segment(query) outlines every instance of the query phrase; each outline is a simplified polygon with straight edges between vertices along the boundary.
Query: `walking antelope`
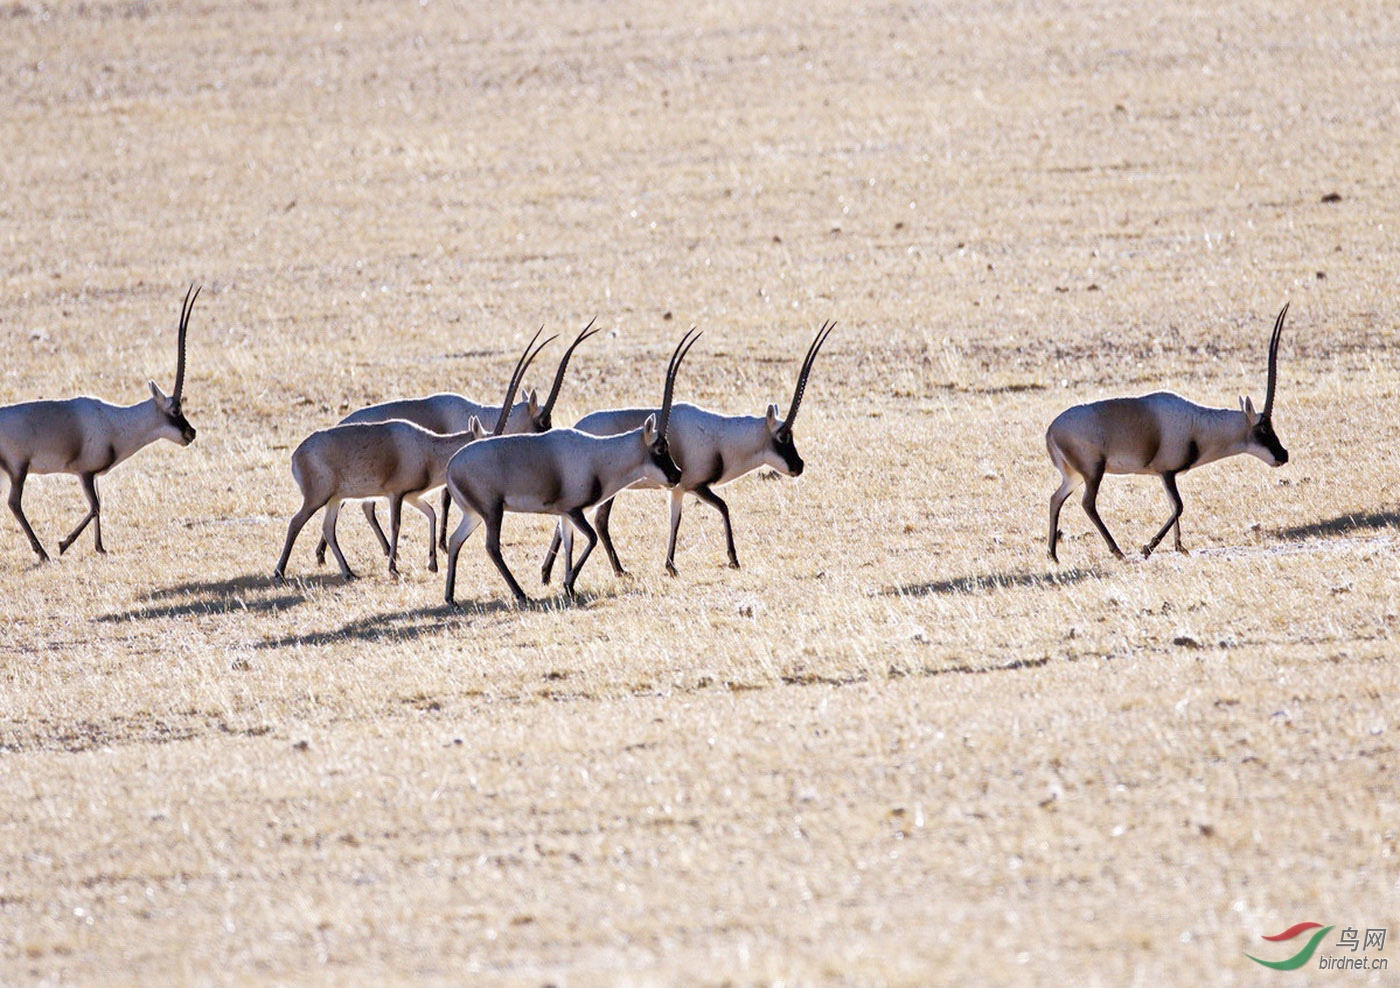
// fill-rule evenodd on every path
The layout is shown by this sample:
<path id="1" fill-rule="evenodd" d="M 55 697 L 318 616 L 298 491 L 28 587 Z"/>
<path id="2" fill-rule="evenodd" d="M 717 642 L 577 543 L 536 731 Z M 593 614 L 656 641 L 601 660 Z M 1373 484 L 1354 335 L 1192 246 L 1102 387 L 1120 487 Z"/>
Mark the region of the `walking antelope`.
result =
<path id="1" fill-rule="evenodd" d="M 722 518 L 729 567 L 739 568 L 727 503 L 712 489 L 765 466 L 792 477 L 801 475 L 805 464 L 795 448 L 792 430 L 814 360 L 836 323 L 825 322 L 814 338 L 804 359 L 787 414 L 779 420 L 777 404 L 770 404 L 764 417 L 720 415 L 683 402 L 673 408 L 669 444 L 682 473 L 681 481 L 670 489 L 670 528 L 665 567 L 670 576 L 677 575 L 674 558 L 684 496 L 689 492 L 716 509 Z M 608 435 L 634 428 L 653 410 L 636 408 L 595 412 L 583 418 L 573 428 L 593 435 Z M 617 576 L 625 572 L 614 549 L 609 528 L 613 499 L 608 497 L 595 511 L 594 526 Z M 561 541 L 562 524 L 557 529 L 542 566 L 542 579 L 547 585 Z M 659 486 L 643 481 L 634 488 Z"/>
<path id="2" fill-rule="evenodd" d="M 30 474 L 69 473 L 79 477 L 89 505 L 89 512 L 59 544 L 60 555 L 69 548 L 90 522 L 93 526 L 96 552 L 106 554 L 102 539 L 97 478 L 147 445 L 163 438 L 187 447 L 197 434 L 182 412 L 188 320 L 201 288 L 191 285 L 183 302 L 178 330 L 177 367 L 173 393 L 168 396 L 152 381 L 148 382 L 151 398 L 125 407 L 87 396 L 58 400 L 41 400 L 0 407 L 0 467 L 10 479 L 9 506 L 41 561 L 49 559 L 23 512 L 21 503 L 25 479 Z"/>
<path id="3" fill-rule="evenodd" d="M 666 376 L 661 407 L 628 432 L 602 437 L 571 429 L 495 438 L 463 448 L 452 458 L 447 471 L 447 488 L 464 515 L 449 541 L 445 601 L 454 604 L 456 566 L 461 546 L 479 524 L 485 522 L 485 549 L 519 603 L 528 599 L 506 565 L 500 549 L 501 527 L 505 511 L 554 514 L 573 525 L 564 528 L 565 592 L 573 596 L 576 579 L 598 539 L 583 510 L 611 498 L 626 486 L 645 480 L 659 486 L 672 486 L 681 479 L 681 470 L 673 460 L 667 441 L 676 373 L 699 334 L 692 329 L 685 334 L 673 353 Z M 588 542 L 574 566 L 572 556 L 573 528 L 582 533 Z"/>
<path id="4" fill-rule="evenodd" d="M 497 407 L 480 404 L 454 393 L 437 393 L 423 398 L 392 400 L 360 409 L 341 420 L 339 424 L 374 423 L 397 419 L 409 421 L 433 432 L 447 434 L 467 431 L 472 417 L 487 423 L 497 414 Z M 551 389 L 543 405 L 539 404 L 537 390 L 531 389 L 522 396 L 522 400 L 513 404 L 505 426 L 505 434 L 544 432 L 552 428 L 552 414 L 572 352 L 585 340 L 602 330 L 593 328 L 596 318 L 583 329 L 563 355 L 556 372 Z M 386 555 L 390 552 L 389 543 L 377 519 L 375 501 L 367 500 L 363 505 L 365 516 Z M 436 536 L 442 547 L 446 548 L 450 497 L 444 488 L 442 495 L 441 529 Z M 323 564 L 327 545 L 323 538 L 316 547 L 316 561 Z"/>
<path id="5" fill-rule="evenodd" d="M 326 506 L 321 533 L 336 557 L 343 578 L 355 578 L 337 542 L 335 528 L 341 502 L 346 499 L 388 497 L 390 502 L 389 572 L 397 574 L 397 549 L 402 505 L 405 501 L 424 514 L 429 524 L 429 571 L 437 571 L 436 519 L 432 507 L 420 498 L 423 493 L 444 483 L 447 465 L 455 452 L 484 434 L 479 418 L 471 416 L 464 431 L 440 434 L 407 421 L 394 419 L 385 422 L 340 424 L 311 434 L 292 454 L 292 473 L 303 495 L 303 504 L 290 521 L 284 546 L 273 575 L 275 580 L 284 581 L 286 566 L 299 531 L 316 511 Z M 496 426 L 496 435 L 504 428 L 518 383 L 532 360 L 553 337 L 536 346 L 537 332 L 516 365 Z"/>
<path id="6" fill-rule="evenodd" d="M 1278 345 L 1289 305 L 1285 304 L 1277 316 L 1269 348 L 1266 398 L 1262 412 L 1256 412 L 1251 400 L 1242 396 L 1239 410 L 1202 406 L 1170 392 L 1158 392 L 1140 397 L 1111 399 L 1074 406 L 1059 414 L 1045 435 L 1050 458 L 1064 479 L 1050 499 L 1049 557 L 1057 562 L 1058 516 L 1064 500 L 1083 482 L 1083 507 L 1115 556 L 1123 555 L 1096 510 L 1096 497 L 1104 473 L 1159 475 L 1172 504 L 1172 515 L 1142 551 L 1146 559 L 1170 529 L 1174 531 L 1175 550 L 1183 552 L 1179 521 L 1184 509 L 1175 478 L 1189 469 L 1236 454 L 1249 453 L 1277 468 L 1290 458 L 1273 429 L 1272 412 L 1276 389 Z"/>

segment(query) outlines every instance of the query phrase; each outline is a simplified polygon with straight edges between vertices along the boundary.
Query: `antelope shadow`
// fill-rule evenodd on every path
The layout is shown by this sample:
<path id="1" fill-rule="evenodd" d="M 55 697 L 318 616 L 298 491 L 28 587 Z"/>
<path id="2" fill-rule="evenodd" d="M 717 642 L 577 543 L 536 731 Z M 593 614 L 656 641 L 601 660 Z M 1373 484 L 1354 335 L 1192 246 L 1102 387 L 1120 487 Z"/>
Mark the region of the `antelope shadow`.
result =
<path id="1" fill-rule="evenodd" d="M 581 594 L 574 598 L 562 597 L 529 600 L 522 605 L 508 599 L 492 599 L 475 602 L 459 602 L 454 605 L 441 604 L 431 607 L 373 615 L 351 621 L 339 628 L 267 639 L 254 645 L 254 649 L 267 650 L 295 646 L 322 646 L 357 641 L 375 643 L 412 641 L 438 634 L 456 624 L 467 625 L 472 617 L 497 615 L 528 610 L 537 611 L 580 607 L 596 599 L 596 595 Z"/>
<path id="2" fill-rule="evenodd" d="M 1391 528 L 1400 528 L 1400 511 L 1384 510 L 1380 511 L 1349 513 L 1312 523 L 1276 529 L 1271 533 L 1278 538 L 1294 539 L 1319 538 L 1368 531 L 1373 531 Z"/>
<path id="3" fill-rule="evenodd" d="M 305 588 L 343 583 L 339 575 L 314 575 L 278 584 L 265 574 L 248 574 L 218 581 L 193 581 L 165 586 L 150 591 L 141 597 L 142 605 L 124 611 L 99 616 L 96 620 L 107 623 L 120 623 L 134 620 L 179 617 L 195 614 L 220 614 L 243 610 L 254 612 L 275 612 L 295 606 L 306 600 Z"/>
<path id="4" fill-rule="evenodd" d="M 997 573 L 956 577 L 942 580 L 908 584 L 883 589 L 880 593 L 887 596 L 910 596 L 917 597 L 935 595 L 979 593 L 1021 587 L 1047 587 L 1071 584 L 1090 578 L 1098 578 L 1101 574 L 1098 569 L 1075 568 L 1056 571 L 1005 573 Z"/>

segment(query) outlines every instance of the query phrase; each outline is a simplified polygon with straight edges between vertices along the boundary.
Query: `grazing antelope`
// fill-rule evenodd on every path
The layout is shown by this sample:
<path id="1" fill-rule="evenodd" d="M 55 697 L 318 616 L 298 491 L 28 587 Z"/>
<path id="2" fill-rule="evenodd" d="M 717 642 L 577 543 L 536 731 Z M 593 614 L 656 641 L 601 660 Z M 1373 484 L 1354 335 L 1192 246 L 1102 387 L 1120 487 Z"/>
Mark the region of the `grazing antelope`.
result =
<path id="1" fill-rule="evenodd" d="M 393 400 L 360 409 L 341 420 L 340 424 L 373 423 L 397 419 L 406 420 L 434 432 L 446 434 L 466 431 L 473 416 L 486 423 L 498 410 L 493 406 L 482 405 L 454 393 L 439 393 L 422 398 Z M 596 317 L 579 334 L 561 358 L 549 395 L 543 405 L 539 404 L 537 391 L 530 389 L 511 407 L 504 434 L 543 432 L 552 428 L 552 414 L 570 358 L 579 344 L 602 330 L 593 328 Z M 389 543 L 377 519 L 374 500 L 363 503 L 364 513 L 385 554 L 389 555 Z M 441 529 L 437 536 L 442 547 L 446 548 L 450 497 L 444 488 L 442 496 Z M 323 538 L 316 548 L 316 563 L 323 564 L 327 545 Z"/>
<path id="2" fill-rule="evenodd" d="M 69 548 L 90 522 L 94 528 L 96 552 L 106 554 L 102 539 L 97 478 L 144 447 L 163 438 L 187 447 L 197 434 L 182 412 L 188 320 L 201 288 L 191 285 L 182 304 L 178 333 L 176 378 L 172 395 L 167 396 L 153 381 L 149 381 L 150 398 L 134 405 L 120 406 L 87 396 L 58 400 L 41 400 L 0 407 L 0 467 L 10 479 L 9 506 L 41 561 L 50 559 L 31 528 L 21 506 L 24 483 L 29 474 L 71 473 L 79 477 L 89 505 L 89 512 L 59 545 L 60 555 Z"/>
<path id="3" fill-rule="evenodd" d="M 303 504 L 290 521 L 284 547 L 272 576 L 282 582 L 293 545 L 302 527 L 317 510 L 326 506 L 321 533 L 335 555 L 344 579 L 355 579 L 336 540 L 335 527 L 341 501 L 353 498 L 389 497 L 390 505 L 389 572 L 397 574 L 397 550 L 402 504 L 406 501 L 425 515 L 429 526 L 429 571 L 437 571 L 436 519 L 432 507 L 420 498 L 424 492 L 444 484 L 446 467 L 455 452 L 485 434 L 477 417 L 472 415 L 465 430 L 442 435 L 405 420 L 339 425 L 313 433 L 292 453 L 292 473 L 302 493 Z M 504 428 L 518 383 L 532 360 L 553 337 L 534 347 L 538 331 L 516 365 L 497 423 L 497 434 Z"/>
<path id="4" fill-rule="evenodd" d="M 464 515 L 449 541 L 445 601 L 454 604 L 456 566 L 461 546 L 480 522 L 485 522 L 485 549 L 520 603 L 528 599 L 502 558 L 500 547 L 501 525 L 505 511 L 554 514 L 573 525 L 564 529 L 565 592 L 573 596 L 576 579 L 598 539 L 584 515 L 584 510 L 614 496 L 620 490 L 644 479 L 662 487 L 678 483 L 682 472 L 672 458 L 667 441 L 676 373 L 700 333 L 690 330 L 677 345 L 668 367 L 661 406 L 636 428 L 621 434 L 602 437 L 571 429 L 495 438 L 463 448 L 452 458 L 447 471 L 447 488 Z M 572 559 L 573 528 L 582 533 L 588 541 L 575 566 Z"/>
<path id="5" fill-rule="evenodd" d="M 673 409 L 669 441 L 674 458 L 683 471 L 681 481 L 670 489 L 670 530 L 665 567 L 670 576 L 677 575 L 674 558 L 684 496 L 689 492 L 716 509 L 722 518 L 729 567 L 739 568 L 727 503 L 712 489 L 765 466 L 792 477 L 802 474 L 805 464 L 795 448 L 792 429 L 814 360 L 836 323 L 826 321 L 817 333 L 804 359 L 787 414 L 779 420 L 777 404 L 770 404 L 764 417 L 720 415 L 683 402 Z M 636 408 L 595 412 L 582 418 L 573 428 L 596 435 L 608 435 L 634 428 L 653 410 Z M 613 499 L 609 497 L 596 510 L 593 522 L 616 575 L 625 574 L 610 537 L 609 528 Z M 542 566 L 542 581 L 548 584 L 561 539 L 562 523 L 557 529 Z M 656 485 L 643 482 L 633 486 L 638 489 Z"/>
<path id="6" fill-rule="evenodd" d="M 1083 482 L 1083 507 L 1115 556 L 1123 555 L 1096 510 L 1098 488 L 1105 472 L 1159 475 L 1172 504 L 1172 515 L 1142 551 L 1146 559 L 1170 529 L 1174 531 L 1175 550 L 1186 553 L 1181 542 L 1179 520 L 1184 509 L 1175 478 L 1189 469 L 1236 454 L 1249 453 L 1277 468 L 1290 458 L 1273 430 L 1272 411 L 1276 389 L 1278 348 L 1288 304 L 1277 315 L 1269 348 L 1266 398 L 1262 412 L 1256 412 L 1251 399 L 1242 396 L 1239 410 L 1202 406 L 1168 391 L 1138 397 L 1103 400 L 1071 407 L 1055 418 L 1045 435 L 1050 458 L 1064 479 L 1050 499 L 1049 557 L 1057 562 L 1058 516 L 1064 500 Z"/>

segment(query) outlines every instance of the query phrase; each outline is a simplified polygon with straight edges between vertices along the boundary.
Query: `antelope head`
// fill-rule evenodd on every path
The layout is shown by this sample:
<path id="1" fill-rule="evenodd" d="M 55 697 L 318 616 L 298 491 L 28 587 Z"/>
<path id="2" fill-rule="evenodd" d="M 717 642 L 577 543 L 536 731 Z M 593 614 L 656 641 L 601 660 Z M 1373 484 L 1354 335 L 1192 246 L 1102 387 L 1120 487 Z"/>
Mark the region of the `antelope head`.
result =
<path id="1" fill-rule="evenodd" d="M 1246 420 L 1248 431 L 1245 451 L 1275 467 L 1287 463 L 1289 455 L 1275 433 L 1272 423 L 1272 411 L 1277 382 L 1277 356 L 1281 333 L 1288 308 L 1286 303 L 1277 317 L 1269 347 L 1267 389 L 1263 411 L 1257 413 L 1249 397 L 1241 397 L 1241 408 Z"/>
<path id="2" fill-rule="evenodd" d="M 153 401 L 164 416 L 170 431 L 168 437 L 184 446 L 190 445 L 196 437 L 196 431 L 182 413 L 182 399 L 186 365 L 186 341 L 189 317 L 202 286 L 196 287 L 192 283 L 183 303 L 178 332 L 177 367 L 173 393 L 167 396 L 153 380 L 148 382 Z"/>
<path id="3" fill-rule="evenodd" d="M 549 431 L 552 427 L 552 412 L 560 392 L 566 369 L 573 351 L 583 342 L 602 330 L 594 328 L 595 317 L 580 333 L 566 351 L 558 366 L 551 390 L 544 404 L 540 407 L 535 391 L 528 392 L 527 398 L 532 426 L 531 431 L 538 432 Z"/>
<path id="4" fill-rule="evenodd" d="M 766 418 L 771 440 L 768 452 L 771 458 L 769 466 L 790 476 L 799 476 L 806 466 L 796 449 L 793 436 L 793 425 L 802 400 L 809 375 L 818 352 L 835 326 L 835 322 L 829 321 L 823 323 L 810 346 L 800 371 L 788 412 L 781 420 L 778 416 L 779 411 L 777 403 L 768 406 Z"/>
<path id="5" fill-rule="evenodd" d="M 647 418 L 642 427 L 642 440 L 647 449 L 651 464 L 663 475 L 666 487 L 674 487 L 682 479 L 682 470 L 675 462 L 671 454 L 668 441 L 668 428 L 672 405 L 675 379 L 682 361 L 702 333 L 692 327 L 683 337 L 673 353 L 668 369 L 663 394 L 663 400 L 658 413 Z"/>

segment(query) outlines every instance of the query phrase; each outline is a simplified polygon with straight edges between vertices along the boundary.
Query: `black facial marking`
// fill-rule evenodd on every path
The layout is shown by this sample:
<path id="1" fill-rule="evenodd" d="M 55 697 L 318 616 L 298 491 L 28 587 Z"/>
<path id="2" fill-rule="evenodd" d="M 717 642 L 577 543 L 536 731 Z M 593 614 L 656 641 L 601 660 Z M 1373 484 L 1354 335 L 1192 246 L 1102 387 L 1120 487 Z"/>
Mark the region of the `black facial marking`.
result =
<path id="1" fill-rule="evenodd" d="M 1267 449 L 1280 464 L 1288 463 L 1289 453 L 1282 445 L 1272 427 L 1270 420 L 1262 419 L 1253 430 L 1253 439 Z"/>
<path id="2" fill-rule="evenodd" d="M 805 465 L 795 446 L 792 432 L 787 429 L 782 429 L 774 435 L 773 440 L 775 450 L 782 459 L 791 475 L 797 476 L 802 473 Z"/>
<path id="3" fill-rule="evenodd" d="M 196 436 L 196 431 L 184 416 L 178 399 L 172 399 L 168 417 L 170 421 L 180 432 L 185 444 L 192 442 Z"/>
<path id="4" fill-rule="evenodd" d="M 673 485 L 679 483 L 683 473 L 670 454 L 668 445 L 664 439 L 652 445 L 651 450 L 651 458 L 653 463 L 664 475 L 668 484 Z"/>

